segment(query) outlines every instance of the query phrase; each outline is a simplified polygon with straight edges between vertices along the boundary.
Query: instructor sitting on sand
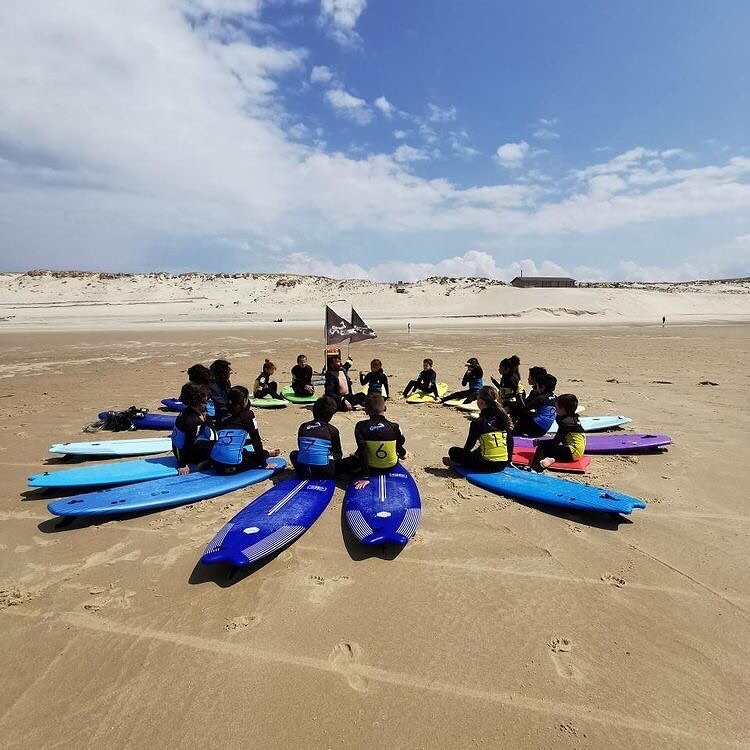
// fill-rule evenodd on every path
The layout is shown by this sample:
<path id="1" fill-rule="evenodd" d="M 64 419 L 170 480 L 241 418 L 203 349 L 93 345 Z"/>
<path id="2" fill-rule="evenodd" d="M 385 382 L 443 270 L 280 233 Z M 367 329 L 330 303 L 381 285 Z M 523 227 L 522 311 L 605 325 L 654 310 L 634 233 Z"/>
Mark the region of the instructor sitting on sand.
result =
<path id="1" fill-rule="evenodd" d="M 361 393 L 355 394 L 352 393 L 352 382 L 348 375 L 347 368 L 338 355 L 330 358 L 328 367 L 326 372 L 325 387 L 325 395 L 333 398 L 337 405 L 338 411 L 351 411 L 356 406 L 360 406 L 364 403 L 365 394 Z"/>

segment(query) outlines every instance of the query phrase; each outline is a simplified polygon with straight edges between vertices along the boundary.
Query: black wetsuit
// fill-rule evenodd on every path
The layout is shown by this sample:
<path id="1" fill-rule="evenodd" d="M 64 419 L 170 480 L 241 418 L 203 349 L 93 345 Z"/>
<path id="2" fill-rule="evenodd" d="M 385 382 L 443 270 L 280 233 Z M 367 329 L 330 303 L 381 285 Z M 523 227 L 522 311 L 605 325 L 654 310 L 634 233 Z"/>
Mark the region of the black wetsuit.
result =
<path id="1" fill-rule="evenodd" d="M 254 382 L 253 391 L 254 398 L 263 398 L 267 396 L 270 396 L 275 399 L 281 399 L 280 395 L 278 391 L 278 386 L 276 382 L 272 380 L 271 381 L 272 375 L 261 372 Z"/>
<path id="2" fill-rule="evenodd" d="M 531 466 L 537 467 L 542 459 L 552 457 L 557 461 L 566 462 L 576 461 L 582 457 L 585 451 L 586 437 L 577 415 L 558 417 L 556 421 L 559 428 L 552 439 L 539 441 Z"/>
<path id="3" fill-rule="evenodd" d="M 354 433 L 357 446 L 356 454 L 342 461 L 342 470 L 354 472 L 358 470 L 363 478 L 367 478 L 373 473 L 381 473 L 394 466 L 398 463 L 398 459 L 406 457 L 405 439 L 398 424 L 388 420 L 383 416 L 375 416 L 357 423 Z"/>
<path id="4" fill-rule="evenodd" d="M 463 448 L 453 446 L 449 450 L 449 456 L 453 462 L 472 470 L 487 472 L 501 471 L 507 467 L 511 461 L 513 452 L 513 438 L 506 415 L 496 407 L 490 406 L 481 411 L 478 417 L 471 423 L 467 439 Z M 473 450 L 478 441 L 479 447 Z"/>
<path id="5" fill-rule="evenodd" d="M 547 433 L 555 420 L 556 416 L 555 405 L 556 397 L 553 393 L 549 394 L 533 390 L 520 408 L 515 413 L 515 424 L 514 435 L 526 435 L 532 437 L 540 437 Z"/>
<path id="6" fill-rule="evenodd" d="M 300 425 L 298 432 L 298 442 L 299 450 L 295 450 L 290 453 L 290 460 L 295 468 L 297 475 L 300 479 L 319 478 L 333 478 L 336 474 L 343 455 L 339 430 L 331 424 L 317 420 L 311 420 Z"/>
<path id="7" fill-rule="evenodd" d="M 363 386 L 368 386 L 367 395 L 376 394 L 382 394 L 387 399 L 390 392 L 388 378 L 382 369 L 377 371 L 371 371 L 365 374 L 360 373 L 360 384 Z"/>
<path id="8" fill-rule="evenodd" d="M 464 403 L 470 403 L 476 400 L 478 392 L 483 386 L 483 371 L 481 366 L 476 365 L 468 368 L 462 380 L 462 385 L 468 387 L 467 389 L 450 394 L 443 399 L 443 403 L 453 400 L 464 399 Z"/>
<path id="9" fill-rule="evenodd" d="M 403 392 L 403 396 L 407 397 L 412 390 L 418 390 L 424 393 L 431 394 L 437 399 L 439 396 L 436 384 L 437 375 L 435 369 L 428 369 L 420 372 L 416 379 L 409 382 Z"/>
<path id="10" fill-rule="evenodd" d="M 270 454 L 264 449 L 254 412 L 248 408 L 236 415 L 229 415 L 220 423 L 217 431 L 218 435 L 217 443 L 222 443 L 222 430 L 239 430 L 247 433 L 246 440 L 253 446 L 253 452 L 243 451 L 240 462 L 234 464 L 224 463 L 221 459 L 220 451 L 216 446 L 212 451 L 211 457 L 214 468 L 220 473 L 234 473 L 250 468 L 265 466 Z"/>
<path id="11" fill-rule="evenodd" d="M 209 384 L 210 397 L 214 404 L 215 410 L 215 423 L 218 424 L 229 415 L 229 411 L 227 402 L 228 396 L 228 391 L 232 388 L 230 380 L 222 381 L 212 379 Z"/>
<path id="12" fill-rule="evenodd" d="M 297 364 L 291 368 L 292 384 L 292 389 L 295 395 L 302 397 L 310 395 L 304 386 L 312 386 L 312 379 L 313 371 L 310 365 L 301 366 Z"/>
<path id="13" fill-rule="evenodd" d="M 177 415 L 172 436 L 172 449 L 178 464 L 178 468 L 182 468 L 190 464 L 195 464 L 208 459 L 215 436 L 202 414 L 193 407 L 189 406 Z"/>

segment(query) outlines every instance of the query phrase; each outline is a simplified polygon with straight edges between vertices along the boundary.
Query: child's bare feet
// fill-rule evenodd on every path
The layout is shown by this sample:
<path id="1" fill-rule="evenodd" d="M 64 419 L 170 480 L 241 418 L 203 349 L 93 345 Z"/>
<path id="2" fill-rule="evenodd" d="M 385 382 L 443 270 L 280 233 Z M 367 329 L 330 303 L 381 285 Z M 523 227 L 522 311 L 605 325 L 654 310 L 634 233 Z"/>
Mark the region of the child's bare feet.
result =
<path id="1" fill-rule="evenodd" d="M 450 468 L 452 465 L 451 459 L 447 456 L 442 458 L 442 461 L 443 465 Z"/>
<path id="2" fill-rule="evenodd" d="M 555 459 L 551 457 L 549 457 L 542 459 L 539 463 L 539 464 L 542 469 L 546 469 L 550 467 L 555 461 Z"/>

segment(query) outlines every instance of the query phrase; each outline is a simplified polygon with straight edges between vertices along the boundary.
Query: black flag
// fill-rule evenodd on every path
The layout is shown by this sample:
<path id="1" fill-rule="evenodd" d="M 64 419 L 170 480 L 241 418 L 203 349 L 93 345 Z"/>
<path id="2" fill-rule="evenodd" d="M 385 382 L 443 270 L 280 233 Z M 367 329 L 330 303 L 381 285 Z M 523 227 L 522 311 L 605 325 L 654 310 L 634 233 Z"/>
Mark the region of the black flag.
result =
<path id="1" fill-rule="evenodd" d="M 352 307 L 352 325 L 354 332 L 350 339 L 352 343 L 377 337 L 373 330 L 365 323 L 356 311 Z"/>
<path id="2" fill-rule="evenodd" d="M 325 325 L 326 345 L 335 344 L 344 341 L 354 334 L 355 331 L 351 324 L 334 312 L 330 307 L 326 306 L 326 321 Z"/>

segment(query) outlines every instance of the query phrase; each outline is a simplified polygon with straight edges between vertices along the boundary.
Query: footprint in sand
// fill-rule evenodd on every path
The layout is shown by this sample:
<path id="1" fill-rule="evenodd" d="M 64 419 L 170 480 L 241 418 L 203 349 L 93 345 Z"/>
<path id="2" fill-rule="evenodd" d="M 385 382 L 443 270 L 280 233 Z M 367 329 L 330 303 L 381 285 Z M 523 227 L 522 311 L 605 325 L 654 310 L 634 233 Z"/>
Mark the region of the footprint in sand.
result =
<path id="1" fill-rule="evenodd" d="M 316 575 L 309 575 L 306 582 L 313 588 L 309 598 L 310 601 L 317 604 L 321 603 L 332 594 L 340 587 L 351 583 L 351 577 L 344 575 L 328 578 Z"/>
<path id="2" fill-rule="evenodd" d="M 0 587 L 0 609 L 24 604 L 33 598 L 32 593 L 27 590 L 14 585 L 8 585 L 10 586 Z"/>
<path id="3" fill-rule="evenodd" d="M 368 684 L 365 678 L 358 673 L 357 668 L 361 658 L 362 650 L 358 643 L 351 642 L 341 642 L 335 646 L 329 658 L 333 668 L 344 676 L 351 687 L 359 692 L 365 692 L 368 688 Z"/>
<path id="4" fill-rule="evenodd" d="M 568 638 L 556 637 L 547 642 L 555 669 L 560 677 L 567 679 L 582 679 L 582 674 L 571 662 L 572 643 Z"/>
<path id="5" fill-rule="evenodd" d="M 601 576 L 601 580 L 606 583 L 610 585 L 618 588 L 622 588 L 627 584 L 626 579 L 609 573 L 607 573 Z"/>
<path id="6" fill-rule="evenodd" d="M 256 615 L 242 615 L 227 619 L 223 629 L 230 632 L 245 630 L 256 623 L 258 619 Z"/>

